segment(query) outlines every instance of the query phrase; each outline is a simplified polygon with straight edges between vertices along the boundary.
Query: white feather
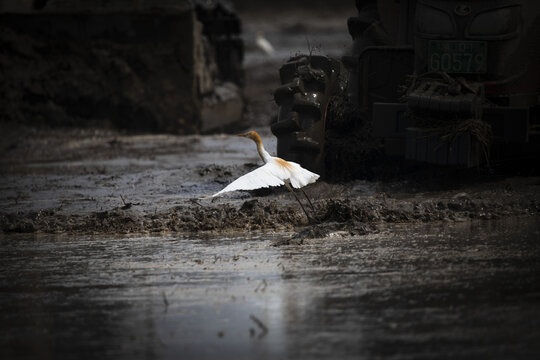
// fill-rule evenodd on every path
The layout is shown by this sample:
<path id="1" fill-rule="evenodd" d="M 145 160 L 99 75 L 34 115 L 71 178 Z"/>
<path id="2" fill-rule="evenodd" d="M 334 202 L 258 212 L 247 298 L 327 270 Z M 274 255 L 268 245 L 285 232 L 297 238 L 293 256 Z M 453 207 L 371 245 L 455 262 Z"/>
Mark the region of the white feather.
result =
<path id="1" fill-rule="evenodd" d="M 290 166 L 286 167 L 280 164 L 284 161 L 274 157 L 270 157 L 270 161 L 264 165 L 242 176 L 211 197 L 218 196 L 226 192 L 241 190 L 252 190 L 260 188 L 265 188 L 275 186 L 280 186 L 286 183 L 290 183 L 293 188 L 300 188 L 316 181 L 320 176 L 303 168 L 299 164 L 292 162 L 287 162 Z"/>
<path id="2" fill-rule="evenodd" d="M 290 175 L 289 180 L 293 188 L 300 188 L 312 183 L 316 181 L 320 176 L 308 170 L 303 168 L 298 164 L 294 162 L 288 162 L 294 169 L 294 171 L 290 171 Z"/>
<path id="3" fill-rule="evenodd" d="M 284 184 L 283 180 L 273 174 L 273 163 L 268 163 L 240 177 L 227 186 L 222 190 L 211 196 L 213 197 L 218 196 L 226 192 L 241 190 L 252 190 L 260 188 L 266 188 L 272 186 L 279 186 Z"/>

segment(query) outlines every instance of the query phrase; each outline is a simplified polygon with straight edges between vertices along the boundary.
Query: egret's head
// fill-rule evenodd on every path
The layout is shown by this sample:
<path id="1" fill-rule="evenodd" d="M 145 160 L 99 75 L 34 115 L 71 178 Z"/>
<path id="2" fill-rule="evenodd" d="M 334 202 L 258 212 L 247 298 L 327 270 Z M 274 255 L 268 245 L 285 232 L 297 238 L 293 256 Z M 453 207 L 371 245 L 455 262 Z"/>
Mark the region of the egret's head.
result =
<path id="1" fill-rule="evenodd" d="M 253 131 L 249 131 L 249 132 L 236 135 L 238 136 L 245 137 L 250 139 L 257 143 L 262 143 L 262 141 L 260 137 L 257 132 Z"/>

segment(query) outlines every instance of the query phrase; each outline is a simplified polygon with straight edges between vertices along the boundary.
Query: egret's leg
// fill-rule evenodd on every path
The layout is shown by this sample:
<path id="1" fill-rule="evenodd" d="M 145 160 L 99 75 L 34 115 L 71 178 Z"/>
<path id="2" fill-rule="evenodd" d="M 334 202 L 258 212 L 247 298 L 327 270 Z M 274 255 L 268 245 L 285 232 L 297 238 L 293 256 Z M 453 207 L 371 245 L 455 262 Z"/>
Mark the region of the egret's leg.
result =
<path id="1" fill-rule="evenodd" d="M 300 200 L 294 191 L 290 186 L 290 185 L 286 183 L 285 185 L 287 188 L 294 196 L 300 205 L 305 214 L 308 219 L 308 220 L 311 224 L 313 221 L 313 220 L 306 210 L 302 204 Z"/>
<path id="2" fill-rule="evenodd" d="M 301 188 L 300 189 L 306 198 L 313 212 L 314 213 L 315 213 L 315 209 L 314 206 L 311 201 L 306 192 Z"/>

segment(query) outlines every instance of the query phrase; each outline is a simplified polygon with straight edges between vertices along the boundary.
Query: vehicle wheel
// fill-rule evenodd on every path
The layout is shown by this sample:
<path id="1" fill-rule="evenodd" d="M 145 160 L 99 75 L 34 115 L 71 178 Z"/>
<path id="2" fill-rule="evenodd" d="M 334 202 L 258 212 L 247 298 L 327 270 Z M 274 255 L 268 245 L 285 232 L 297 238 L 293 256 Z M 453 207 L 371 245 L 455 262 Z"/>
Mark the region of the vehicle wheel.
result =
<path id="1" fill-rule="evenodd" d="M 340 61 L 324 56 L 301 55 L 292 58 L 280 68 L 280 78 L 282 85 L 274 91 L 274 98 L 279 108 L 277 121 L 271 127 L 273 133 L 278 139 L 277 150 L 279 156 L 298 163 L 310 170 L 324 176 L 325 164 L 325 153 L 324 149 L 326 124 L 326 116 L 328 105 L 333 96 L 343 92 L 347 77 L 345 69 Z"/>

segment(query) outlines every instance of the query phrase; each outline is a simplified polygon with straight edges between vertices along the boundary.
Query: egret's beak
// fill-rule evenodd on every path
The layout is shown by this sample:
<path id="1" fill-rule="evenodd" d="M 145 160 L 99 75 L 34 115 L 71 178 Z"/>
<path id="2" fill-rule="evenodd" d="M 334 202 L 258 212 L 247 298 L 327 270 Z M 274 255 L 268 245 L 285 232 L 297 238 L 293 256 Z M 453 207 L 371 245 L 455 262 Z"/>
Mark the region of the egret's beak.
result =
<path id="1" fill-rule="evenodd" d="M 237 134 L 237 136 L 244 137 L 248 137 L 248 134 L 246 133 L 240 133 L 242 134 Z"/>

